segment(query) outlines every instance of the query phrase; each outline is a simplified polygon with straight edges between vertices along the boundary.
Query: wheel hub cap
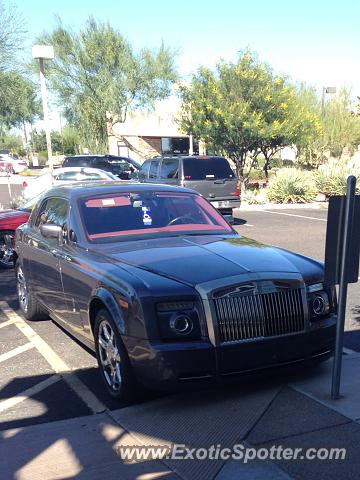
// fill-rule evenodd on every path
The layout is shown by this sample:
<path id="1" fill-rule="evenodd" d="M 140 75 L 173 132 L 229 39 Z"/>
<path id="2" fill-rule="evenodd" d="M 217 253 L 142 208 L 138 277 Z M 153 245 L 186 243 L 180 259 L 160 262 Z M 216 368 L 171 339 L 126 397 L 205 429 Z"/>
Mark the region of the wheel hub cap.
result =
<path id="1" fill-rule="evenodd" d="M 121 385 L 120 356 L 116 343 L 114 332 L 110 324 L 105 320 L 100 324 L 98 336 L 99 353 L 104 376 L 108 385 L 112 390 L 117 391 L 120 389 Z"/>

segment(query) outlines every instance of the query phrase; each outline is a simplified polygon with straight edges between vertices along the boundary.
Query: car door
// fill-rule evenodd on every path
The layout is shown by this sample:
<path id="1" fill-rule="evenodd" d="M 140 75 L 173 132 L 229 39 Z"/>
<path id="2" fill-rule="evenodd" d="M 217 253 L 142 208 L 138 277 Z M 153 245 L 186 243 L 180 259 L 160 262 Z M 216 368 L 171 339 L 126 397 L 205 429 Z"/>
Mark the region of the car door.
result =
<path id="1" fill-rule="evenodd" d="M 67 220 L 69 209 L 68 200 L 58 197 L 47 197 L 42 203 L 32 226 L 28 231 L 26 241 L 26 247 L 27 267 L 32 291 L 43 305 L 56 315 L 60 317 L 67 307 L 63 289 L 60 262 L 62 245 L 62 241 L 55 238 L 44 237 L 41 232 L 41 225 L 46 224 L 59 225 L 66 229 Z"/>

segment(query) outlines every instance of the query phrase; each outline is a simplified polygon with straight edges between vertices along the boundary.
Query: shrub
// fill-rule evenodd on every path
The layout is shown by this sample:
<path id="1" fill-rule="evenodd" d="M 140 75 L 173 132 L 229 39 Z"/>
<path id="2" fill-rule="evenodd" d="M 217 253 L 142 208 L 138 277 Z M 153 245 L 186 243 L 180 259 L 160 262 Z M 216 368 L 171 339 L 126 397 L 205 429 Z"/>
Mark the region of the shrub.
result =
<path id="1" fill-rule="evenodd" d="M 277 175 L 273 179 L 270 184 L 268 191 L 268 197 L 270 201 L 277 203 L 307 203 L 313 201 L 317 195 L 317 191 L 315 181 L 312 175 L 308 172 L 295 169 L 286 168 L 278 171 Z"/>
<path id="2" fill-rule="evenodd" d="M 266 204 L 267 202 L 267 189 L 263 188 L 262 189 L 252 190 L 246 190 L 246 192 L 241 196 L 243 202 L 251 205 L 255 205 Z"/>
<path id="3" fill-rule="evenodd" d="M 347 179 L 349 175 L 355 175 L 357 178 L 357 194 L 360 190 L 360 170 L 349 169 L 348 167 L 339 167 L 328 167 L 318 170 L 315 177 L 316 185 L 319 192 L 323 194 L 327 197 L 335 195 L 342 195 L 346 193 Z"/>

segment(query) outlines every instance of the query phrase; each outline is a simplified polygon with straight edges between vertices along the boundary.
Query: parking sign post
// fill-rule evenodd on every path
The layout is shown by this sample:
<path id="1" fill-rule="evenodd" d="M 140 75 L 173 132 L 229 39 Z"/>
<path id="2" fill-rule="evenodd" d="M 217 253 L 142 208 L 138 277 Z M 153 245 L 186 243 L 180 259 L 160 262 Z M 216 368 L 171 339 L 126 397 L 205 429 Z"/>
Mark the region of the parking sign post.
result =
<path id="1" fill-rule="evenodd" d="M 349 278 L 348 277 L 351 237 L 354 218 L 356 182 L 356 177 L 350 176 L 347 181 L 347 188 L 343 229 L 342 233 L 343 237 L 341 256 L 339 264 L 340 270 L 339 294 L 338 307 L 338 316 L 336 330 L 336 340 L 333 366 L 331 396 L 333 400 L 339 399 L 340 395 L 340 382 L 342 362 L 343 343 L 347 294 Z"/>

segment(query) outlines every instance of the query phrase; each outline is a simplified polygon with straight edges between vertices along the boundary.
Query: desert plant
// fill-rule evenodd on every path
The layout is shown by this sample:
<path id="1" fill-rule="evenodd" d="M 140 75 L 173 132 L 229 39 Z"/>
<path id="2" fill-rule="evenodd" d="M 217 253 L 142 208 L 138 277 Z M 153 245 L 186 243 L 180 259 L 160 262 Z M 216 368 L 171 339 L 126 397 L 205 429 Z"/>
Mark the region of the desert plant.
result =
<path id="1" fill-rule="evenodd" d="M 317 192 L 315 181 L 313 175 L 309 172 L 302 171 L 297 169 L 286 168 L 278 171 L 277 175 L 272 180 L 268 189 L 268 197 L 271 202 L 280 203 L 309 203 L 315 199 Z"/>
<path id="2" fill-rule="evenodd" d="M 315 180 L 318 191 L 328 197 L 335 195 L 342 195 L 346 193 L 347 179 L 349 175 L 353 175 L 357 177 L 357 193 L 360 193 L 360 169 L 351 169 L 348 167 L 339 166 L 335 167 L 329 167 L 323 168 L 317 171 L 315 176 Z"/>
<path id="3" fill-rule="evenodd" d="M 262 205 L 267 203 L 267 189 L 263 188 L 262 189 L 250 190 L 246 190 L 246 191 L 242 196 L 242 201 L 250 205 Z"/>

